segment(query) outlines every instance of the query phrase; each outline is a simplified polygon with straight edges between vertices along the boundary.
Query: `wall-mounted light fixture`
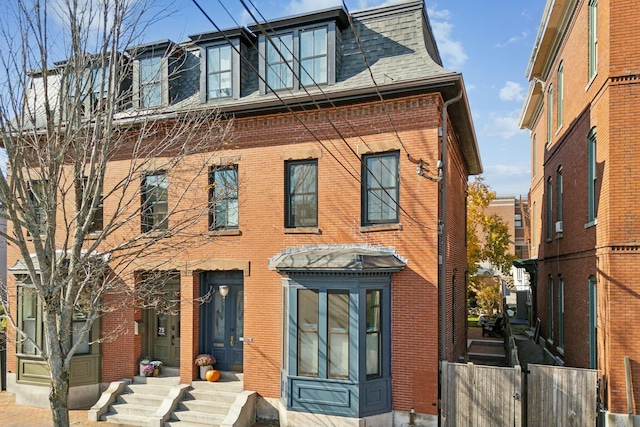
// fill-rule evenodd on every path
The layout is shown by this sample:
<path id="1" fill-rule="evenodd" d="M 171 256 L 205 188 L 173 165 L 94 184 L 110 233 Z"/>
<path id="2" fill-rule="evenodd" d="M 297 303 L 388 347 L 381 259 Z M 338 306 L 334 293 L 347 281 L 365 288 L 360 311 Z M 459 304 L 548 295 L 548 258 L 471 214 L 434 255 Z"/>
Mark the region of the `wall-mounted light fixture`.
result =
<path id="1" fill-rule="evenodd" d="M 224 298 L 228 295 L 229 291 L 229 286 L 227 285 L 220 285 L 218 289 L 219 289 L 220 295 Z"/>

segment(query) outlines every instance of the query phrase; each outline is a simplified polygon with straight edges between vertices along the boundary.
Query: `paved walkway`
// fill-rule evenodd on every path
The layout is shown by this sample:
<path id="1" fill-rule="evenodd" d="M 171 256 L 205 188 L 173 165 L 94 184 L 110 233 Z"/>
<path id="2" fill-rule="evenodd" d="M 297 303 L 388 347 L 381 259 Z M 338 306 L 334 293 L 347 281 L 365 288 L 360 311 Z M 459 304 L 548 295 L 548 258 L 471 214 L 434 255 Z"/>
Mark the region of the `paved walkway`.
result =
<path id="1" fill-rule="evenodd" d="M 5 427 L 52 427 L 52 422 L 51 411 L 48 409 L 44 409 L 18 405 L 15 402 L 15 395 L 3 390 L 0 394 L 0 426 Z M 118 426 L 123 427 L 128 427 L 130 426 L 119 424 L 112 424 L 104 422 L 89 422 L 87 416 L 88 410 L 72 410 L 70 413 L 70 426 L 77 427 L 114 427 Z"/>

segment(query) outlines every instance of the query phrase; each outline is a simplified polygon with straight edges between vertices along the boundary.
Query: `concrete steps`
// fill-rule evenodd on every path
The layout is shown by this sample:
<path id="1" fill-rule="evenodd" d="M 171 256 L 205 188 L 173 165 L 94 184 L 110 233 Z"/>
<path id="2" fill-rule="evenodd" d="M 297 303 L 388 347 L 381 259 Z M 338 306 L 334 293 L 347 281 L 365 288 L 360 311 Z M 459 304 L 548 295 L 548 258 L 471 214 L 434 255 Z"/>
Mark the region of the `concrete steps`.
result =
<path id="1" fill-rule="evenodd" d="M 188 391 L 176 409 L 172 412 L 169 420 L 164 423 L 164 427 L 212 427 L 219 426 L 224 420 L 237 397 L 244 389 L 242 374 L 230 372 L 222 372 L 220 381 L 214 383 L 199 381 L 191 382 L 192 390 Z"/>
<path id="2" fill-rule="evenodd" d="M 138 426 L 148 426 L 150 419 L 156 412 L 173 387 L 179 385 L 179 377 L 169 368 L 164 368 L 164 372 L 163 376 L 157 377 L 142 377 L 138 376 L 134 377 L 133 383 L 126 385 L 123 392 L 117 396 L 115 402 L 110 405 L 107 413 L 100 416 L 100 420 L 111 423 Z"/>

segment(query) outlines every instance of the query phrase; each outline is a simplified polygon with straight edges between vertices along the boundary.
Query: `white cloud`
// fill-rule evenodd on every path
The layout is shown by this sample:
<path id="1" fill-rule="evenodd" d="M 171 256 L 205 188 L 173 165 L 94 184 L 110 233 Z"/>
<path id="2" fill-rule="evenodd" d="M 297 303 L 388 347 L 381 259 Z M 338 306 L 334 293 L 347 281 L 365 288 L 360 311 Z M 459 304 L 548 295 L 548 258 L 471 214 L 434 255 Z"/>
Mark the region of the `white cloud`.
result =
<path id="1" fill-rule="evenodd" d="M 499 94 L 499 98 L 504 101 L 524 101 L 524 89 L 518 82 L 507 81 L 504 87 L 500 89 Z"/>
<path id="2" fill-rule="evenodd" d="M 493 165 L 486 166 L 486 173 L 490 173 L 495 175 L 512 176 L 529 176 L 529 170 L 528 166 L 521 165 L 515 164 L 497 164 Z"/>
<path id="3" fill-rule="evenodd" d="M 520 40 L 523 40 L 527 38 L 529 34 L 528 30 L 524 30 L 520 35 L 513 36 L 509 38 L 506 42 L 496 44 L 495 46 L 500 48 L 505 47 Z"/>
<path id="4" fill-rule="evenodd" d="M 468 57 L 461 42 L 452 38 L 453 26 L 448 20 L 450 19 L 450 14 L 448 10 L 437 10 L 435 7 L 427 10 L 430 18 L 433 31 L 438 47 L 440 53 L 443 59 L 444 64 L 447 68 L 451 68 L 455 70 L 461 68 L 468 58 Z"/>
<path id="5" fill-rule="evenodd" d="M 495 137 L 503 139 L 508 139 L 520 133 L 524 133 L 525 131 L 519 128 L 519 116 L 520 110 L 516 110 L 508 114 L 495 113 L 490 113 L 490 122 L 483 127 L 483 134 L 491 137 Z"/>

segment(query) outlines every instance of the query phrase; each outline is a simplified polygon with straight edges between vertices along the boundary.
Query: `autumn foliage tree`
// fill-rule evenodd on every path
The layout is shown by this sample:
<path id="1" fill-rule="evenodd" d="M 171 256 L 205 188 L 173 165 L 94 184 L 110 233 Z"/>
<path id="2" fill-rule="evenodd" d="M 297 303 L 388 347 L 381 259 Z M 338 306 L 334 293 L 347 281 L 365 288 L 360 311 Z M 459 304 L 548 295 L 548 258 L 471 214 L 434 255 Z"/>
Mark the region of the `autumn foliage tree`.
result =
<path id="1" fill-rule="evenodd" d="M 486 210 L 497 195 L 484 181 L 484 177 L 478 176 L 473 182 L 468 185 L 467 194 L 467 251 L 468 273 L 470 277 L 469 286 L 469 291 L 474 294 L 480 308 L 484 311 L 491 311 L 499 307 L 500 289 L 499 280 L 478 274 L 479 265 L 483 262 L 490 264 L 494 269 L 505 275 L 508 274 L 515 256 L 509 252 L 510 237 L 508 226 L 498 214 L 487 215 Z"/>

